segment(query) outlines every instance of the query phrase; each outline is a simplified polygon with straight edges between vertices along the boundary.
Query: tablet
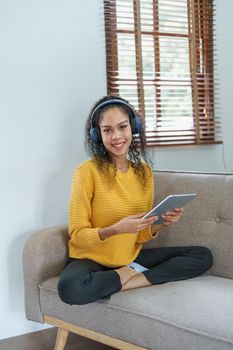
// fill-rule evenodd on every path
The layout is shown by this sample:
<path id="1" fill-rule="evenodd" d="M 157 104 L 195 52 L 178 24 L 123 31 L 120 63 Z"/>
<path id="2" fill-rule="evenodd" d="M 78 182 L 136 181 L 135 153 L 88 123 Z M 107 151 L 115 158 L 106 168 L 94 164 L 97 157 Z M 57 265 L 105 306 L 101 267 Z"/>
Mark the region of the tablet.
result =
<path id="1" fill-rule="evenodd" d="M 161 215 L 169 211 L 173 211 L 175 208 L 179 208 L 183 207 L 186 203 L 193 199 L 196 195 L 195 193 L 190 193 L 192 194 L 178 194 L 170 195 L 163 200 L 144 216 L 144 218 L 148 218 L 155 215 L 159 217 L 153 224 L 160 224 L 164 221 Z"/>

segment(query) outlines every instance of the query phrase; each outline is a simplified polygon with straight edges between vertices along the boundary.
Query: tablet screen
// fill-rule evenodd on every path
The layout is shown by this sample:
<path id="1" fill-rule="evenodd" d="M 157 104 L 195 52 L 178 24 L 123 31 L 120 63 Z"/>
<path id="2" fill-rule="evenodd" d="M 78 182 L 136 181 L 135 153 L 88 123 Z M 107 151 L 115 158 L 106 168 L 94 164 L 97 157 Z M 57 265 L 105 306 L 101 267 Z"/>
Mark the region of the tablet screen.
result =
<path id="1" fill-rule="evenodd" d="M 196 196 L 196 195 L 197 194 L 194 193 L 190 194 L 180 194 L 170 195 L 167 197 L 157 205 L 149 212 L 143 218 L 147 218 L 155 215 L 160 217 L 152 224 L 159 224 L 163 222 L 163 219 L 161 215 L 165 213 L 165 212 L 172 211 L 176 208 L 180 208 L 182 207 Z"/>

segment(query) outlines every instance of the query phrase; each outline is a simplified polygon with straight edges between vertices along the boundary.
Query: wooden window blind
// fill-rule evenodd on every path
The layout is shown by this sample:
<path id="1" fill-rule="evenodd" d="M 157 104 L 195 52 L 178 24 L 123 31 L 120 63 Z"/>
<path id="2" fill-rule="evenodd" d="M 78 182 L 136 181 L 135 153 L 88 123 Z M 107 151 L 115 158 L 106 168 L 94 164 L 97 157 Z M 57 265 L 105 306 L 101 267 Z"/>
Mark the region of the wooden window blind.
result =
<path id="1" fill-rule="evenodd" d="M 147 142 L 147 146 L 195 145 L 221 143 L 220 119 L 217 115 L 217 100 L 214 85 L 214 0 L 104 0 L 106 51 L 108 94 L 119 95 L 129 100 L 139 111 L 144 121 Z"/>

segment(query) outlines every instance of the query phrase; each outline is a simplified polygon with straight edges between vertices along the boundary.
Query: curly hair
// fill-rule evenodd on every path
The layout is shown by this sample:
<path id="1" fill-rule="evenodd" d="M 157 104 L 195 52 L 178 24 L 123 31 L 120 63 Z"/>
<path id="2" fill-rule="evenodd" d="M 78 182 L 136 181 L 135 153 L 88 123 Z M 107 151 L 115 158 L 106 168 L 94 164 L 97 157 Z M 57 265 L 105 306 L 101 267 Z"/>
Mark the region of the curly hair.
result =
<path id="1" fill-rule="evenodd" d="M 102 115 L 106 110 L 114 107 L 120 109 L 124 113 L 128 115 L 130 123 L 132 130 L 132 116 L 133 112 L 141 119 L 139 115 L 130 104 L 129 102 L 121 97 L 112 95 L 109 95 L 102 98 L 95 103 L 90 112 L 87 119 L 85 131 L 85 147 L 87 152 L 91 157 L 95 159 L 99 168 L 105 175 L 110 182 L 115 176 L 116 172 L 116 165 L 114 160 L 106 149 L 102 141 L 101 135 L 99 127 L 99 122 Z M 140 178 L 143 185 L 146 185 L 146 180 L 145 163 L 149 166 L 149 162 L 146 153 L 146 147 L 144 127 L 142 122 L 142 129 L 138 135 L 132 135 L 132 141 L 129 147 L 128 154 L 128 158 L 135 172 Z M 95 128 L 98 135 L 98 142 L 93 142 L 90 132 L 91 128 Z M 125 102 L 121 104 L 114 103 L 110 103 L 105 106 L 98 108 L 103 102 L 114 99 Z M 114 172 L 110 170 L 113 166 Z M 129 106 L 128 108 L 127 103 Z"/>

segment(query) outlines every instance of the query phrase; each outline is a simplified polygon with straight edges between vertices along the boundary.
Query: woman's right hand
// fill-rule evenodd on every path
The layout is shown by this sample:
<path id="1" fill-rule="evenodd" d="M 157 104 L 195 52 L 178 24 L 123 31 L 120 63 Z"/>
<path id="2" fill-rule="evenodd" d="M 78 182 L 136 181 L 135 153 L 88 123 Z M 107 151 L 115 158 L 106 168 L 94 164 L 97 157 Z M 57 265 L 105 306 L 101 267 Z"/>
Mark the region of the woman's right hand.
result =
<path id="1" fill-rule="evenodd" d="M 153 222 L 159 218 L 156 216 L 154 216 L 150 218 L 144 219 L 143 218 L 146 213 L 141 213 L 137 214 L 131 215 L 122 219 L 111 226 L 104 228 L 99 229 L 98 233 L 101 240 L 104 240 L 109 237 L 117 234 L 124 233 L 130 233 L 135 234 L 144 229 L 152 225 Z"/>
<path id="2" fill-rule="evenodd" d="M 146 213 L 141 213 L 137 214 L 131 215 L 122 219 L 113 225 L 114 231 L 117 233 L 130 233 L 134 234 L 139 232 L 139 231 L 149 227 L 150 226 L 151 226 L 154 221 L 158 219 L 158 217 L 156 216 L 144 219 L 143 218 Z"/>

